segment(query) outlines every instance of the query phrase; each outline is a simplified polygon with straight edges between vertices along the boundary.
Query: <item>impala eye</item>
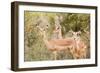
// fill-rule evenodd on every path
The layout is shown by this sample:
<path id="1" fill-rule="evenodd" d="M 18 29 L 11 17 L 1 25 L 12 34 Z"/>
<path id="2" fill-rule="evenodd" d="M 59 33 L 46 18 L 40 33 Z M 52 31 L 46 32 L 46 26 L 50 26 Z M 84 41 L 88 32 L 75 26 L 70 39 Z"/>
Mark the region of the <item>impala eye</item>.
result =
<path id="1" fill-rule="evenodd" d="M 59 28 L 60 27 L 56 28 L 59 29 Z"/>
<path id="2" fill-rule="evenodd" d="M 80 35 L 79 33 L 78 36 Z"/>
<path id="3" fill-rule="evenodd" d="M 48 26 L 47 24 L 46 26 Z"/>

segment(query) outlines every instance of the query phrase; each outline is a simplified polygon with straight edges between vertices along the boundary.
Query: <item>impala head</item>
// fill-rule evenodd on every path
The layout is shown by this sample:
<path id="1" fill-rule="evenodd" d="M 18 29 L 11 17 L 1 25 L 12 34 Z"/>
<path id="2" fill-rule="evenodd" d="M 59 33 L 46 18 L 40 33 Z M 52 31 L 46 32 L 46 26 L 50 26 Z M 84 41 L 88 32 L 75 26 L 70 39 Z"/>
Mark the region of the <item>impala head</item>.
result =
<path id="1" fill-rule="evenodd" d="M 48 28 L 48 24 L 43 27 L 39 26 L 41 25 L 36 25 L 37 29 L 42 36 L 45 36 L 45 34 Z"/>
<path id="2" fill-rule="evenodd" d="M 61 31 L 61 26 L 57 25 L 55 25 L 54 30 L 54 32 L 58 32 Z"/>
<path id="3" fill-rule="evenodd" d="M 55 16 L 55 29 L 57 30 L 61 29 L 60 20 L 61 19 L 57 16 Z"/>
<path id="4" fill-rule="evenodd" d="M 36 26 L 40 33 L 43 35 L 44 31 L 45 33 L 49 27 L 49 22 L 46 16 L 45 16 L 41 14 L 39 18 L 38 17 Z"/>
<path id="5" fill-rule="evenodd" d="M 75 32 L 71 30 L 70 33 L 71 31 L 73 39 L 77 41 L 77 40 L 81 39 L 80 38 L 81 31 Z"/>

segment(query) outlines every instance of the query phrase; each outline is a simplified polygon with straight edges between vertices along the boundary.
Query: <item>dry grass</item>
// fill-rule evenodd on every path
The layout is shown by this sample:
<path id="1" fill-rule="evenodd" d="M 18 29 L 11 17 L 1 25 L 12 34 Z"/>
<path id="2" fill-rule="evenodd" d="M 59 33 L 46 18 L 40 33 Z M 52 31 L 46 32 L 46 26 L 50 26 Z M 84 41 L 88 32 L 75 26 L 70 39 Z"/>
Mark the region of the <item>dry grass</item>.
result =
<path id="1" fill-rule="evenodd" d="M 53 17 L 57 14 L 55 13 L 50 13 L 34 12 L 27 12 L 26 10 L 25 15 L 25 31 L 24 29 L 25 37 L 24 41 L 25 45 L 24 43 L 25 47 L 24 45 L 25 50 L 24 55 L 24 60 L 27 61 L 38 61 L 49 60 L 53 60 L 53 56 L 52 52 L 47 49 L 43 41 L 43 37 L 40 35 L 39 31 L 36 27 L 36 25 L 38 22 L 38 21 L 40 14 L 43 14 L 45 18 L 45 16 L 46 16 L 48 20 L 48 24 L 50 25 L 47 31 L 48 40 L 49 39 L 51 39 L 52 31 L 54 27 L 54 21 Z M 66 14 L 62 14 L 63 18 L 64 16 L 63 20 L 63 22 L 61 24 L 62 28 L 63 27 L 62 29 L 63 37 L 68 36 L 72 37 L 71 36 L 71 34 L 67 32 L 71 29 L 68 29 L 72 27 L 72 29 L 74 29 L 73 27 L 77 26 L 76 25 L 72 25 L 70 26 L 65 24 L 72 24 L 71 20 L 70 22 L 71 17 L 69 20 L 70 14 L 65 13 L 67 14 L 65 15 Z M 87 51 L 87 58 L 90 58 L 90 45 L 89 41 L 90 43 L 89 37 L 90 39 L 89 35 L 88 35 L 82 31 L 81 38 L 87 45 L 88 46 Z M 68 51 L 60 51 L 62 52 L 58 52 L 58 56 L 57 59 L 60 60 L 69 59 L 73 59 L 73 58 L 70 52 Z M 87 30 L 90 28 L 87 29 L 88 26 L 89 28 L 89 23 L 87 27 L 87 23 L 86 25 L 88 19 L 88 21 L 90 20 L 86 17 L 84 17 L 84 21 L 79 20 L 82 22 L 85 22 L 85 25 L 83 25 L 83 23 L 81 28 Z M 65 17 L 67 20 L 67 16 L 69 21 L 66 22 L 65 19 L 64 19 Z M 73 21 L 76 21 L 73 17 L 72 22 Z M 45 25 L 41 26 L 41 27 L 45 28 Z M 79 14 L 80 15 L 86 16 L 83 14 Z M 78 14 L 77 14 L 73 14 L 77 16 Z M 81 30 L 80 27 L 79 30 Z M 61 15 L 61 13 L 59 14 Z M 72 16 L 74 17 L 76 16 Z M 72 23 L 74 24 L 74 22 Z"/>

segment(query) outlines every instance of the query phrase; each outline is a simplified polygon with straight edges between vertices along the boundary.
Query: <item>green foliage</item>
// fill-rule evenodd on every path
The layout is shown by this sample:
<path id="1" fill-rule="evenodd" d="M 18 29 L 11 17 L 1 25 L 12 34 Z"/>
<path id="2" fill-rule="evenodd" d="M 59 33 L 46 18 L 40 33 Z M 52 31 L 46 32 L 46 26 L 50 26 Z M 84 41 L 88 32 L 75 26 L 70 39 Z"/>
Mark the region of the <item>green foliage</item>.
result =
<path id="1" fill-rule="evenodd" d="M 52 54 L 46 47 L 43 41 L 43 35 L 42 37 L 39 31 L 36 27 L 36 26 L 39 22 L 40 16 L 42 15 L 43 17 L 42 18 L 43 20 L 46 24 L 42 24 L 42 22 L 40 26 L 43 28 L 45 28 L 46 25 L 47 24 L 49 24 L 49 29 L 48 27 L 47 34 L 49 40 L 52 35 L 53 30 L 55 26 L 54 27 L 55 20 L 55 16 L 61 16 L 62 18 L 63 19 L 59 20 L 60 22 L 61 28 L 62 26 L 62 33 L 64 38 L 70 30 L 72 30 L 76 32 L 77 31 L 82 31 L 81 37 L 88 45 L 89 48 L 89 42 L 90 42 L 89 38 L 89 34 L 88 36 L 84 31 L 84 30 L 90 32 L 89 29 L 90 31 L 90 14 L 76 13 L 57 13 L 41 12 L 37 12 L 25 11 L 24 14 L 25 19 L 24 22 L 25 23 L 24 28 L 24 33 L 25 37 L 24 35 L 25 39 L 24 38 L 25 46 L 25 61 L 35 61 L 48 60 L 52 60 Z M 64 52 L 58 54 L 61 54 L 59 55 L 59 59 L 72 59 L 72 55 L 71 57 L 70 53 L 62 53 Z"/>

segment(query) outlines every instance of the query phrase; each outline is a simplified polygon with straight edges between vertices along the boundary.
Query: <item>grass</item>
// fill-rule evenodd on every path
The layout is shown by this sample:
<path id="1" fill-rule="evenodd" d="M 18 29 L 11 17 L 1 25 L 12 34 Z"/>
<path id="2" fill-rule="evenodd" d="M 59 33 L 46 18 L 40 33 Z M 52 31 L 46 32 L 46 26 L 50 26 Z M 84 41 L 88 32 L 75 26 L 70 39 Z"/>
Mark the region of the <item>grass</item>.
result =
<path id="1" fill-rule="evenodd" d="M 70 29 L 76 30 L 77 27 L 77 30 L 81 30 L 82 31 L 82 29 L 89 30 L 89 16 L 90 18 L 89 14 L 81 14 L 67 13 L 65 14 L 61 13 L 63 14 L 59 13 L 48 13 L 42 12 L 44 13 L 40 12 L 29 12 L 25 11 L 25 19 L 24 34 L 25 34 L 24 37 L 25 37 L 24 42 L 24 61 L 38 61 L 53 60 L 54 55 L 52 53 L 50 50 L 48 50 L 43 41 L 43 38 L 39 32 L 40 31 L 36 28 L 36 24 L 38 24 L 39 22 L 38 21 L 40 17 L 39 17 L 42 13 L 43 17 L 44 18 L 42 18 L 44 22 L 46 23 L 44 24 L 40 23 L 42 25 L 39 25 L 43 28 L 45 28 L 46 25 L 45 24 L 50 24 L 49 25 L 49 27 L 47 32 L 48 38 L 49 39 L 51 39 L 51 37 L 54 27 L 54 18 L 57 14 L 62 16 L 63 18 L 61 24 L 62 28 L 63 26 L 62 31 L 63 37 L 69 36 L 69 34 L 71 38 L 71 34 L 67 32 L 71 30 Z M 88 48 L 87 49 L 87 58 L 90 58 L 90 36 L 83 32 L 82 33 L 80 37 L 81 37 L 82 40 L 86 43 Z M 62 52 L 58 52 L 58 56 L 57 58 L 58 60 L 73 59 L 73 58 L 70 52 L 68 51 L 60 51 Z M 79 22 L 76 22 L 77 21 Z M 79 25 L 76 25 L 77 24 Z"/>

